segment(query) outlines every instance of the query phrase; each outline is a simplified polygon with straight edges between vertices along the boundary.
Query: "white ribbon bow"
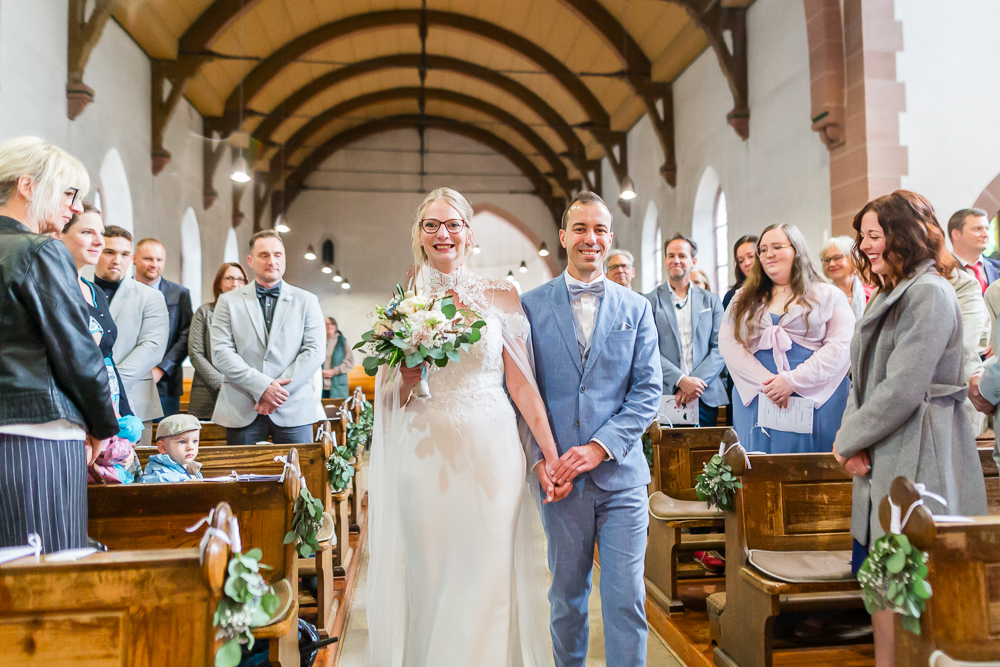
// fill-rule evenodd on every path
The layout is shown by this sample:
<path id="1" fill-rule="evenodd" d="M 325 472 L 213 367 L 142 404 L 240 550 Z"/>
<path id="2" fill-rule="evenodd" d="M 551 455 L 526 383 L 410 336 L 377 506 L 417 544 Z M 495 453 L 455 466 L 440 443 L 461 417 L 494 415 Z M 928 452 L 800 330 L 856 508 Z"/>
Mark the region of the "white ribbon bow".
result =
<path id="1" fill-rule="evenodd" d="M 724 442 L 720 441 L 719 454 L 720 457 L 724 457 L 727 452 L 737 447 L 741 447 L 741 443 L 738 441 L 732 444 L 726 449 Z M 741 448 L 742 453 L 748 470 L 753 467 L 752 466 L 746 451 Z"/>
<path id="2" fill-rule="evenodd" d="M 30 533 L 27 539 L 29 547 L 30 546 L 34 549 L 34 553 L 35 557 L 40 557 L 43 546 L 42 540 L 40 536 L 36 533 Z"/>
<path id="3" fill-rule="evenodd" d="M 204 555 L 211 537 L 215 536 L 231 546 L 232 551 L 238 553 L 242 553 L 242 547 L 238 521 L 235 515 L 229 519 L 229 533 L 210 525 L 214 519 L 214 507 L 207 517 L 203 517 L 193 526 L 185 529 L 187 533 L 192 533 L 204 524 L 209 524 L 199 545 L 199 562 L 203 563 Z"/>
<path id="4" fill-rule="evenodd" d="M 283 483 L 285 479 L 285 471 L 290 470 L 295 471 L 295 467 L 289 463 L 286 456 L 275 456 L 273 461 L 283 463 L 283 467 L 280 479 L 279 481 Z M 307 488 L 306 482 L 304 475 L 300 474 L 299 479 L 301 486 Z"/>
<path id="5" fill-rule="evenodd" d="M 907 509 L 905 515 L 902 515 L 902 509 L 892 501 L 891 496 L 889 497 L 890 509 L 890 533 L 897 535 L 901 534 L 914 510 L 918 507 L 924 505 L 923 497 L 929 497 L 938 502 L 945 507 L 949 506 L 946 499 L 935 493 L 928 491 L 923 483 L 915 483 L 915 487 L 921 497 L 910 505 Z"/>

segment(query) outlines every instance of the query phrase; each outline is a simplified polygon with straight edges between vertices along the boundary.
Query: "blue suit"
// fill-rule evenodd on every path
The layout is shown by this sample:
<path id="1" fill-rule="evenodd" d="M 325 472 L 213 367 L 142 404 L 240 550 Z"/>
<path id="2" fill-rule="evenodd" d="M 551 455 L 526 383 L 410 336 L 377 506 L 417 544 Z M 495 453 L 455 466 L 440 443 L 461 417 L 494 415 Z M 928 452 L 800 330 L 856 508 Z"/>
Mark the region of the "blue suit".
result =
<path id="1" fill-rule="evenodd" d="M 564 275 L 522 296 L 523 306 L 530 322 L 537 381 L 547 408 L 560 456 L 569 449 L 598 439 L 614 457 L 575 479 L 573 489 L 565 500 L 541 506 L 553 583 L 549 593 L 554 654 L 556 667 L 584 667 L 589 633 L 587 614 L 595 541 L 598 547 L 602 565 L 601 590 L 608 667 L 642 667 L 646 661 L 647 629 L 644 610 L 645 592 L 643 576 L 648 522 L 647 484 L 651 481 L 648 465 L 642 452 L 641 435 L 658 413 L 662 384 L 656 329 L 648 300 L 606 279 L 606 292 L 600 304 L 587 354 L 582 354 Z M 541 453 L 535 448 L 531 463 L 541 460 Z"/>

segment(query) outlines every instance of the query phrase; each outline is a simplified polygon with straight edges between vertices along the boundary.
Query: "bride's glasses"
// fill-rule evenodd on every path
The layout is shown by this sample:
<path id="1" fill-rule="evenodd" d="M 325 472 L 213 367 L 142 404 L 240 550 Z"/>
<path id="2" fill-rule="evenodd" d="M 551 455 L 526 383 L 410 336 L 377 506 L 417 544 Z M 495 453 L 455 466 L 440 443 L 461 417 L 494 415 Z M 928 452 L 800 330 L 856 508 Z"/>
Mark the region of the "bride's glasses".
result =
<path id="1" fill-rule="evenodd" d="M 455 234 L 459 233 L 466 225 L 465 221 L 458 219 L 453 219 L 444 221 L 440 221 L 435 219 L 424 219 L 420 221 L 421 228 L 425 233 L 432 234 L 436 234 L 443 224 L 448 233 Z"/>

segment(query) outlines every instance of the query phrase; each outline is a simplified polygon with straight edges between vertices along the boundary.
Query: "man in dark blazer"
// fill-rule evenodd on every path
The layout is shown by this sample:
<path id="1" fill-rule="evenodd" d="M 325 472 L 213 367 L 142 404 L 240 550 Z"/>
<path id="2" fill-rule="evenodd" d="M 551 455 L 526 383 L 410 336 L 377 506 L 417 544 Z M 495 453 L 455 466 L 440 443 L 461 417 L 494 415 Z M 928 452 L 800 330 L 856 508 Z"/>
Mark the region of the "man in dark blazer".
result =
<path id="1" fill-rule="evenodd" d="M 981 256 L 989 242 L 989 223 L 987 211 L 981 209 L 973 208 L 960 210 L 953 214 L 948 223 L 948 234 L 953 246 L 953 255 L 962 267 L 976 278 L 984 294 L 988 286 L 1000 278 L 1000 261 Z"/>
<path id="2" fill-rule="evenodd" d="M 137 281 L 160 291 L 165 299 L 169 315 L 169 332 L 166 351 L 162 360 L 152 371 L 157 386 L 164 417 L 180 413 L 180 399 L 183 393 L 183 361 L 187 357 L 189 330 L 193 315 L 190 293 L 187 288 L 162 278 L 166 255 L 164 246 L 157 239 L 145 238 L 136 245 L 134 257 Z"/>
<path id="3" fill-rule="evenodd" d="M 724 385 L 719 376 L 725 364 L 718 347 L 718 337 L 724 312 L 719 297 L 696 286 L 690 281 L 690 274 L 696 263 L 697 245 L 689 238 L 676 234 L 664 246 L 664 264 L 669 279 L 645 297 L 650 300 L 658 334 L 659 350 L 663 379 L 663 395 L 673 394 L 680 405 L 699 399 L 699 426 L 715 426 L 718 418 L 718 406 L 726 404 L 727 399 Z"/>

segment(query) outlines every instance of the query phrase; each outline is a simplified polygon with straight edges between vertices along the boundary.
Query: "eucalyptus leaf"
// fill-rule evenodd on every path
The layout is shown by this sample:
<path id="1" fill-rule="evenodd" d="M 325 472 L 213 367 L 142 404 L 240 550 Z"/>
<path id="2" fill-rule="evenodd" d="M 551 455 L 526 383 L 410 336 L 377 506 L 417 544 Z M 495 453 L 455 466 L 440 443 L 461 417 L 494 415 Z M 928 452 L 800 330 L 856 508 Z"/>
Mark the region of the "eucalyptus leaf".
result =
<path id="1" fill-rule="evenodd" d="M 244 558 L 254 560 L 252 561 L 258 561 L 262 558 L 263 554 L 262 550 L 259 548 L 253 548 L 244 554 Z M 256 565 L 257 563 L 253 563 Z"/>
<path id="2" fill-rule="evenodd" d="M 215 667 L 237 667 L 240 662 L 242 653 L 238 639 L 233 638 L 222 645 L 215 654 Z"/>
<path id="3" fill-rule="evenodd" d="M 901 550 L 893 554 L 886 562 L 886 568 L 890 573 L 897 574 L 901 572 L 906 563 L 906 559 L 905 555 Z"/>

